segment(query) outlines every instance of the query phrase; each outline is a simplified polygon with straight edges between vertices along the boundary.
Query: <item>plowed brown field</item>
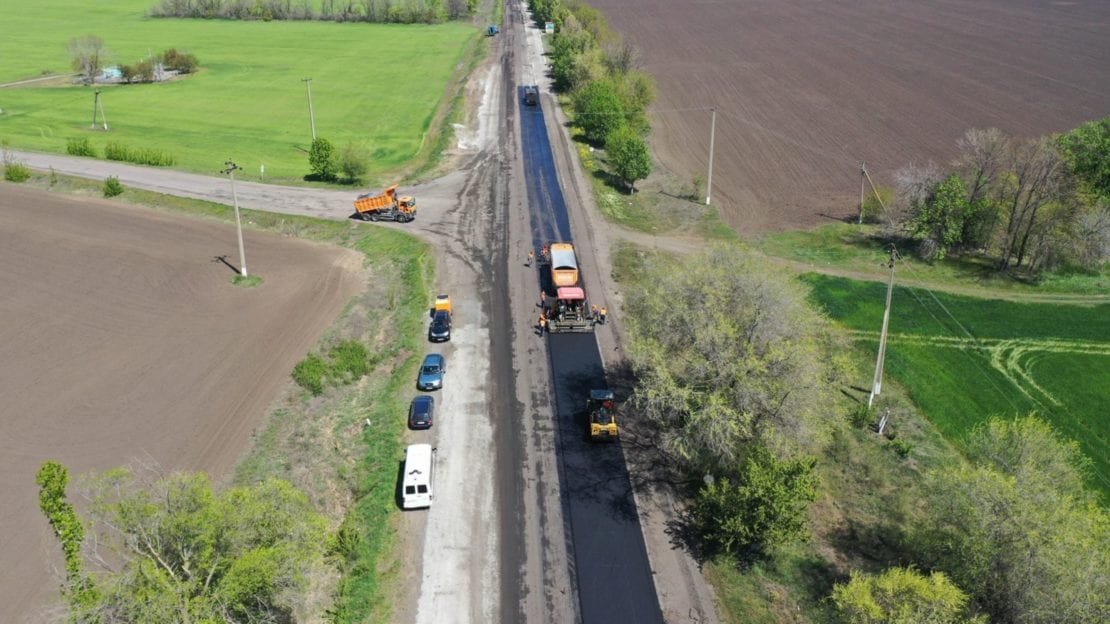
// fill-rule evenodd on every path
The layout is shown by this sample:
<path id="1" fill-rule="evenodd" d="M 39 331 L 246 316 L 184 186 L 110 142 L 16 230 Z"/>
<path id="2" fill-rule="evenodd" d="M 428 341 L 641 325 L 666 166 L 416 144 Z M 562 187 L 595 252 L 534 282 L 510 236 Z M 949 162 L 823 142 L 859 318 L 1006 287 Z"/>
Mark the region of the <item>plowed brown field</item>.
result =
<path id="1" fill-rule="evenodd" d="M 1102 0 L 1053 1 L 1047 0 L 736 0 L 588 0 L 606 14 L 611 25 L 642 51 L 642 68 L 657 77 L 659 92 L 653 119 L 653 151 L 665 166 L 686 178 L 707 168 L 710 113 L 677 109 L 718 107 L 713 198 L 727 220 L 743 232 L 813 225 L 829 217 L 852 215 L 859 200 L 859 162 L 866 161 L 873 175 L 887 183 L 896 169 L 912 161 L 947 163 L 956 153 L 956 141 L 968 128 L 993 126 L 1015 135 L 1030 136 L 1066 130 L 1082 122 L 1110 114 L 1110 3 Z"/>
<path id="2" fill-rule="evenodd" d="M 255 289 L 232 286 L 232 271 L 215 257 L 239 258 L 233 226 L 97 200 L 79 200 L 0 183 L 0 508 L 0 622 L 39 621 L 44 601 L 57 587 L 49 566 L 60 566 L 60 550 L 37 506 L 36 470 L 45 459 L 61 460 L 75 473 L 121 465 L 135 459 L 153 459 L 168 469 L 203 469 L 218 478 L 227 473 L 248 444 L 267 407 L 289 381 L 289 373 L 364 283 L 360 255 L 353 252 L 246 230 L 247 265 L 266 280 Z"/>

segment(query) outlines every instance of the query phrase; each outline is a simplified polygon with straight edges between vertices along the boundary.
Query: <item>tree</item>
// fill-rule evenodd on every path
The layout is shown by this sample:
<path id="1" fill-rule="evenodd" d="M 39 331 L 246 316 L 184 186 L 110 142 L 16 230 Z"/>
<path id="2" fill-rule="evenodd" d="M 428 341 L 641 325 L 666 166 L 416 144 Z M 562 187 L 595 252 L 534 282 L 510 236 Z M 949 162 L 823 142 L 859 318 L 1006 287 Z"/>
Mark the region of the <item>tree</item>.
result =
<path id="1" fill-rule="evenodd" d="M 895 199 L 887 204 L 881 216 L 884 234 L 888 236 L 902 236 L 910 229 L 920 207 L 926 202 L 932 191 L 944 178 L 944 173 L 935 163 L 929 162 L 923 165 L 911 164 L 903 167 L 895 172 Z"/>
<path id="2" fill-rule="evenodd" d="M 309 153 L 309 161 L 313 176 L 318 180 L 327 181 L 335 179 L 336 165 L 336 159 L 333 146 L 326 138 L 316 138 L 312 143 Z"/>
<path id="3" fill-rule="evenodd" d="M 626 309 L 633 340 L 629 352 L 638 378 L 632 398 L 636 407 L 659 430 L 660 446 L 676 463 L 697 474 L 731 472 L 754 442 L 781 449 L 810 449 L 827 435 L 837 408 L 835 384 L 841 373 L 823 339 L 832 340 L 823 320 L 805 304 L 805 294 L 796 282 L 758 263 L 750 253 L 731 247 L 722 246 L 684 258 L 680 264 L 657 258 L 644 263 L 641 286 L 627 294 Z"/>
<path id="4" fill-rule="evenodd" d="M 997 129 L 969 129 L 958 142 L 960 154 L 955 163 L 955 169 L 964 179 L 967 190 L 968 211 L 960 238 L 962 248 L 979 249 L 988 247 L 993 237 L 998 218 L 996 203 L 993 195 L 997 181 L 1002 172 L 1004 158 L 1010 139 Z"/>
<path id="5" fill-rule="evenodd" d="M 999 184 L 998 199 L 1006 220 L 1000 252 L 999 271 L 1005 271 L 1022 266 L 1029 254 L 1048 233 L 1056 221 L 1068 218 L 1070 182 L 1067 168 L 1051 139 L 1043 138 L 1011 142 L 1007 151 L 1008 175 Z"/>
<path id="6" fill-rule="evenodd" d="M 949 248 L 959 243 L 964 224 L 964 220 L 969 210 L 967 191 L 961 178 L 955 174 L 950 174 L 946 179 L 937 184 L 918 206 L 915 215 L 910 222 L 911 234 L 921 241 L 921 255 L 930 260 L 944 258 Z"/>
<path id="7" fill-rule="evenodd" d="M 1056 142 L 1062 154 L 1074 174 L 1081 180 L 1088 191 L 1097 196 L 1110 199 L 1110 116 L 1086 123 L 1059 137 Z"/>
<path id="8" fill-rule="evenodd" d="M 634 192 L 636 181 L 646 178 L 651 173 L 651 161 L 646 144 L 631 128 L 626 126 L 615 129 L 607 138 L 605 146 L 607 157 L 616 175 Z"/>
<path id="9" fill-rule="evenodd" d="M 72 60 L 73 69 L 79 72 L 85 85 L 92 85 L 103 67 L 107 53 L 102 39 L 94 35 L 86 35 L 88 36 L 70 39 L 67 45 L 67 50 Z"/>
<path id="10" fill-rule="evenodd" d="M 96 596 L 85 573 L 81 550 L 85 537 L 85 529 L 66 496 L 66 489 L 69 478 L 68 471 L 64 465 L 53 461 L 47 461 L 40 468 L 36 476 L 36 483 L 40 486 L 39 501 L 40 509 L 50 524 L 62 547 L 66 576 L 65 595 L 76 604 L 84 606 L 95 600 Z"/>
<path id="11" fill-rule="evenodd" d="M 816 498 L 816 478 L 813 473 L 814 459 L 781 460 L 761 445 L 752 448 L 733 481 L 726 476 L 702 486 L 692 511 L 700 533 L 711 548 L 737 557 L 750 557 L 768 553 L 774 547 L 804 535 L 807 521 L 806 508 Z"/>
<path id="12" fill-rule="evenodd" d="M 1090 462 L 1081 455 L 1076 444 L 1060 439 L 1046 423 L 1032 416 L 1012 421 L 995 418 L 970 434 L 967 445 L 972 465 L 946 467 L 930 473 L 927 518 L 912 540 L 930 565 L 947 573 L 972 596 L 974 603 L 995 622 L 1048 622 L 1091 623 L 1108 621 L 1110 609 L 1104 598 L 1110 594 L 1110 547 L 1110 518 L 1084 486 L 1084 476 Z"/>
<path id="13" fill-rule="evenodd" d="M 596 80 L 584 86 L 572 97 L 575 114 L 575 123 L 584 131 L 585 139 L 596 145 L 602 145 L 609 134 L 625 124 L 625 111 L 619 89 L 611 80 Z"/>
<path id="14" fill-rule="evenodd" d="M 95 588 L 94 599 L 82 603 L 69 597 L 72 620 L 87 622 L 271 622 L 292 621 L 294 608 L 305 589 L 305 573 L 322 565 L 327 532 L 326 519 L 313 511 L 306 497 L 284 481 L 272 480 L 215 493 L 206 475 L 175 473 L 146 482 L 143 475 L 117 468 L 84 483 L 90 517 L 83 557 L 101 570 L 89 576 Z"/>
<path id="15" fill-rule="evenodd" d="M 966 611 L 968 596 L 949 580 L 943 573 L 935 572 L 926 577 L 912 568 L 891 568 L 876 576 L 852 572 L 849 582 L 835 584 L 830 598 L 835 607 L 837 620 L 845 624 L 970 624 L 974 622 L 986 623 L 980 618 L 970 618 Z"/>
<path id="16" fill-rule="evenodd" d="M 349 182 L 353 183 L 360 179 L 369 169 L 369 157 L 363 148 L 353 143 L 347 143 L 339 154 L 338 161 L 338 169 L 345 177 Z"/>

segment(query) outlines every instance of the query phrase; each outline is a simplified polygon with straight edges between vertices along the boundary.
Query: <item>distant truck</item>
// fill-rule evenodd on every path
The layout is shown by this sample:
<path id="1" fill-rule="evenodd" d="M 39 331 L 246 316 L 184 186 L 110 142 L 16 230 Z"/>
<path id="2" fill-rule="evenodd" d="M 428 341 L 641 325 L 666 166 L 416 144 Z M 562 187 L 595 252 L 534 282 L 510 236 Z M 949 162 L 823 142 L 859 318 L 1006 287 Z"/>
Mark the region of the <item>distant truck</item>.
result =
<path id="1" fill-rule="evenodd" d="M 538 87 L 534 85 L 524 86 L 524 103 L 528 106 L 537 106 L 539 97 Z"/>
<path id="2" fill-rule="evenodd" d="M 499 30 L 497 25 L 492 25 L 492 24 L 487 27 L 487 36 L 494 36 L 498 34 Z"/>
<path id="3" fill-rule="evenodd" d="M 360 218 L 365 221 L 378 221 L 383 220 L 399 222 L 410 222 L 415 219 L 417 208 L 415 197 L 409 196 L 396 196 L 397 184 L 387 187 L 381 194 L 366 194 L 358 196 L 353 204 Z"/>

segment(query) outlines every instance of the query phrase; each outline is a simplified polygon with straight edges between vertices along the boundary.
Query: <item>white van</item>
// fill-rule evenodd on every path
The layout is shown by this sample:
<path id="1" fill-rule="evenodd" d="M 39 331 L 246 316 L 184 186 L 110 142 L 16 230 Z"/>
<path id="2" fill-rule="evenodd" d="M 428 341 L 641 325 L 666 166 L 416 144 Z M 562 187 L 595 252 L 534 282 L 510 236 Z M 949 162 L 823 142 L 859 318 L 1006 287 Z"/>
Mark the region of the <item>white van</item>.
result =
<path id="1" fill-rule="evenodd" d="M 403 509 L 429 508 L 433 497 L 434 450 L 430 444 L 414 444 L 407 447 L 405 455 L 402 484 L 402 505 Z"/>

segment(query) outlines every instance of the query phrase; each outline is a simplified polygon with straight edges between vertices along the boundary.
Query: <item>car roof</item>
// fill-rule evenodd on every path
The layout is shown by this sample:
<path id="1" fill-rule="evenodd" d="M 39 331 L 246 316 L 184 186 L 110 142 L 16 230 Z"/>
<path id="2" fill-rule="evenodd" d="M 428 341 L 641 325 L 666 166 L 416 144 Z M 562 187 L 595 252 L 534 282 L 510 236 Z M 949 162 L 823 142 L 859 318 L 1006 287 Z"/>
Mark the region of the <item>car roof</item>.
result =
<path id="1" fill-rule="evenodd" d="M 450 317 L 449 313 L 445 310 L 436 310 L 434 315 L 434 319 L 438 320 L 445 319 L 449 319 Z"/>
<path id="2" fill-rule="evenodd" d="M 442 355 L 433 353 L 434 354 L 427 354 L 423 361 L 423 365 L 436 364 L 442 365 L 444 359 Z"/>
<path id="3" fill-rule="evenodd" d="M 418 395 L 413 399 L 412 404 L 415 407 L 426 407 L 434 404 L 434 397 L 427 395 Z"/>

